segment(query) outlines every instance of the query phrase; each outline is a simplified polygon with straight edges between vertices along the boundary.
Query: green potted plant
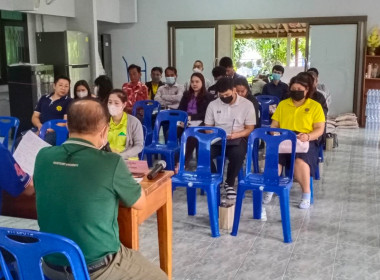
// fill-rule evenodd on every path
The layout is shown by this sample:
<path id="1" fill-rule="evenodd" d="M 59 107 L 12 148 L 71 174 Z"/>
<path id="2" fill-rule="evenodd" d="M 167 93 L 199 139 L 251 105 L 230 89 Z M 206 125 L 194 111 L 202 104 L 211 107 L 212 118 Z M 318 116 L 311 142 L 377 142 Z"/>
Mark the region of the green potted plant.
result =
<path id="1" fill-rule="evenodd" d="M 368 36 L 367 41 L 368 51 L 369 55 L 375 55 L 376 48 L 380 46 L 380 40 L 379 29 L 376 27 L 374 27 L 371 32 Z"/>

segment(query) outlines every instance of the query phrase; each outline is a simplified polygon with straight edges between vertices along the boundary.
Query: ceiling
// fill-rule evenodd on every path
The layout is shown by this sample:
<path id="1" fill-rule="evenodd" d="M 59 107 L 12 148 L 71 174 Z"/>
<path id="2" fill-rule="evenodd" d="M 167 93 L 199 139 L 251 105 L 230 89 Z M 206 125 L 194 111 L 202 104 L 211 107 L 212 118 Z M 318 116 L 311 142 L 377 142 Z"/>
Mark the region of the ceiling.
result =
<path id="1" fill-rule="evenodd" d="M 251 39 L 268 38 L 287 37 L 289 33 L 293 37 L 306 37 L 307 23 L 277 23 L 279 24 L 271 23 L 264 23 L 262 24 L 240 24 L 234 25 L 235 29 L 235 38 L 239 39 Z M 278 31 L 278 36 L 276 35 Z"/>

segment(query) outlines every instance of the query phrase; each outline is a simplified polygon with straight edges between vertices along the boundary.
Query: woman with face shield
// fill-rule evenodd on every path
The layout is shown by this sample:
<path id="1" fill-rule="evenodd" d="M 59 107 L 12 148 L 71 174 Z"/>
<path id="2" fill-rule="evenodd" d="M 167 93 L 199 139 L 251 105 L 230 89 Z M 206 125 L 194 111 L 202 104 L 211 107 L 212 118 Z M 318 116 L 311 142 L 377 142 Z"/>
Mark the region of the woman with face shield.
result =
<path id="1" fill-rule="evenodd" d="M 109 114 L 111 115 L 109 124 L 108 141 L 112 152 L 119 153 L 125 159 L 138 159 L 138 154 L 142 151 L 144 144 L 143 132 L 141 123 L 137 118 L 124 112 L 124 110 L 127 104 L 126 96 L 121 89 L 113 89 L 110 93 L 107 99 L 107 105 Z"/>

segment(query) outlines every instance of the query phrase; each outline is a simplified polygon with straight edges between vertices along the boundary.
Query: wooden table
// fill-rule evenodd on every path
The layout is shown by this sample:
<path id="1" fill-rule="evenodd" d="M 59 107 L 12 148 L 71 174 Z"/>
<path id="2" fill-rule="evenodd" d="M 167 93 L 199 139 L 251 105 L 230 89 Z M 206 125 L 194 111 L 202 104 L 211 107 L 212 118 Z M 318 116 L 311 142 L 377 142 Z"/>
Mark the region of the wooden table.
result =
<path id="1" fill-rule="evenodd" d="M 174 173 L 171 171 L 166 171 L 159 174 L 155 180 L 150 181 L 145 177 L 140 183 L 146 194 L 146 206 L 143 210 L 138 210 L 131 208 L 119 207 L 119 214 L 118 219 L 120 239 L 123 245 L 134 250 L 138 250 L 139 246 L 139 225 L 157 211 L 158 239 L 159 245 L 160 267 L 167 275 L 170 280 L 172 277 L 172 190 L 171 177 Z"/>

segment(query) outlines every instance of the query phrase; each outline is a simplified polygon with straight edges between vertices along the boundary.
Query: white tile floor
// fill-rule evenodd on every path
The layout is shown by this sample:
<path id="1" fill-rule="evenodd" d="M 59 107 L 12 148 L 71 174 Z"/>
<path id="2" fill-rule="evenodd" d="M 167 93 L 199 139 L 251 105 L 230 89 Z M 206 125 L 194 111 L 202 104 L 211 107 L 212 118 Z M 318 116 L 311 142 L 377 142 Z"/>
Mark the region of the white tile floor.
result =
<path id="1" fill-rule="evenodd" d="M 310 210 L 301 210 L 296 207 L 301 195 L 299 186 L 295 184 L 291 192 L 291 212 L 293 243 L 283 244 L 279 205 L 277 197 L 266 207 L 268 220 L 264 222 L 251 219 L 252 211 L 251 196 L 247 195 L 243 208 L 238 237 L 231 236 L 228 231 L 221 231 L 221 238 L 210 238 L 206 196 L 198 197 L 198 214 L 193 217 L 187 216 L 186 195 L 185 190 L 180 188 L 174 192 L 173 203 L 173 279 L 350 279 L 380 279 L 380 186 L 378 182 L 380 178 L 379 136 L 380 132 L 370 132 L 363 129 L 339 131 L 339 147 L 329 152 L 325 152 L 325 160 L 321 167 L 321 181 L 315 181 L 315 203 Z M 140 244 L 142 253 L 149 259 L 158 264 L 158 252 L 156 223 L 154 217 L 144 223 L 140 229 Z M 18 223 L 13 221 L 10 225 L 8 217 L 0 217 L 0 226 L 36 228 L 36 222 Z"/>

